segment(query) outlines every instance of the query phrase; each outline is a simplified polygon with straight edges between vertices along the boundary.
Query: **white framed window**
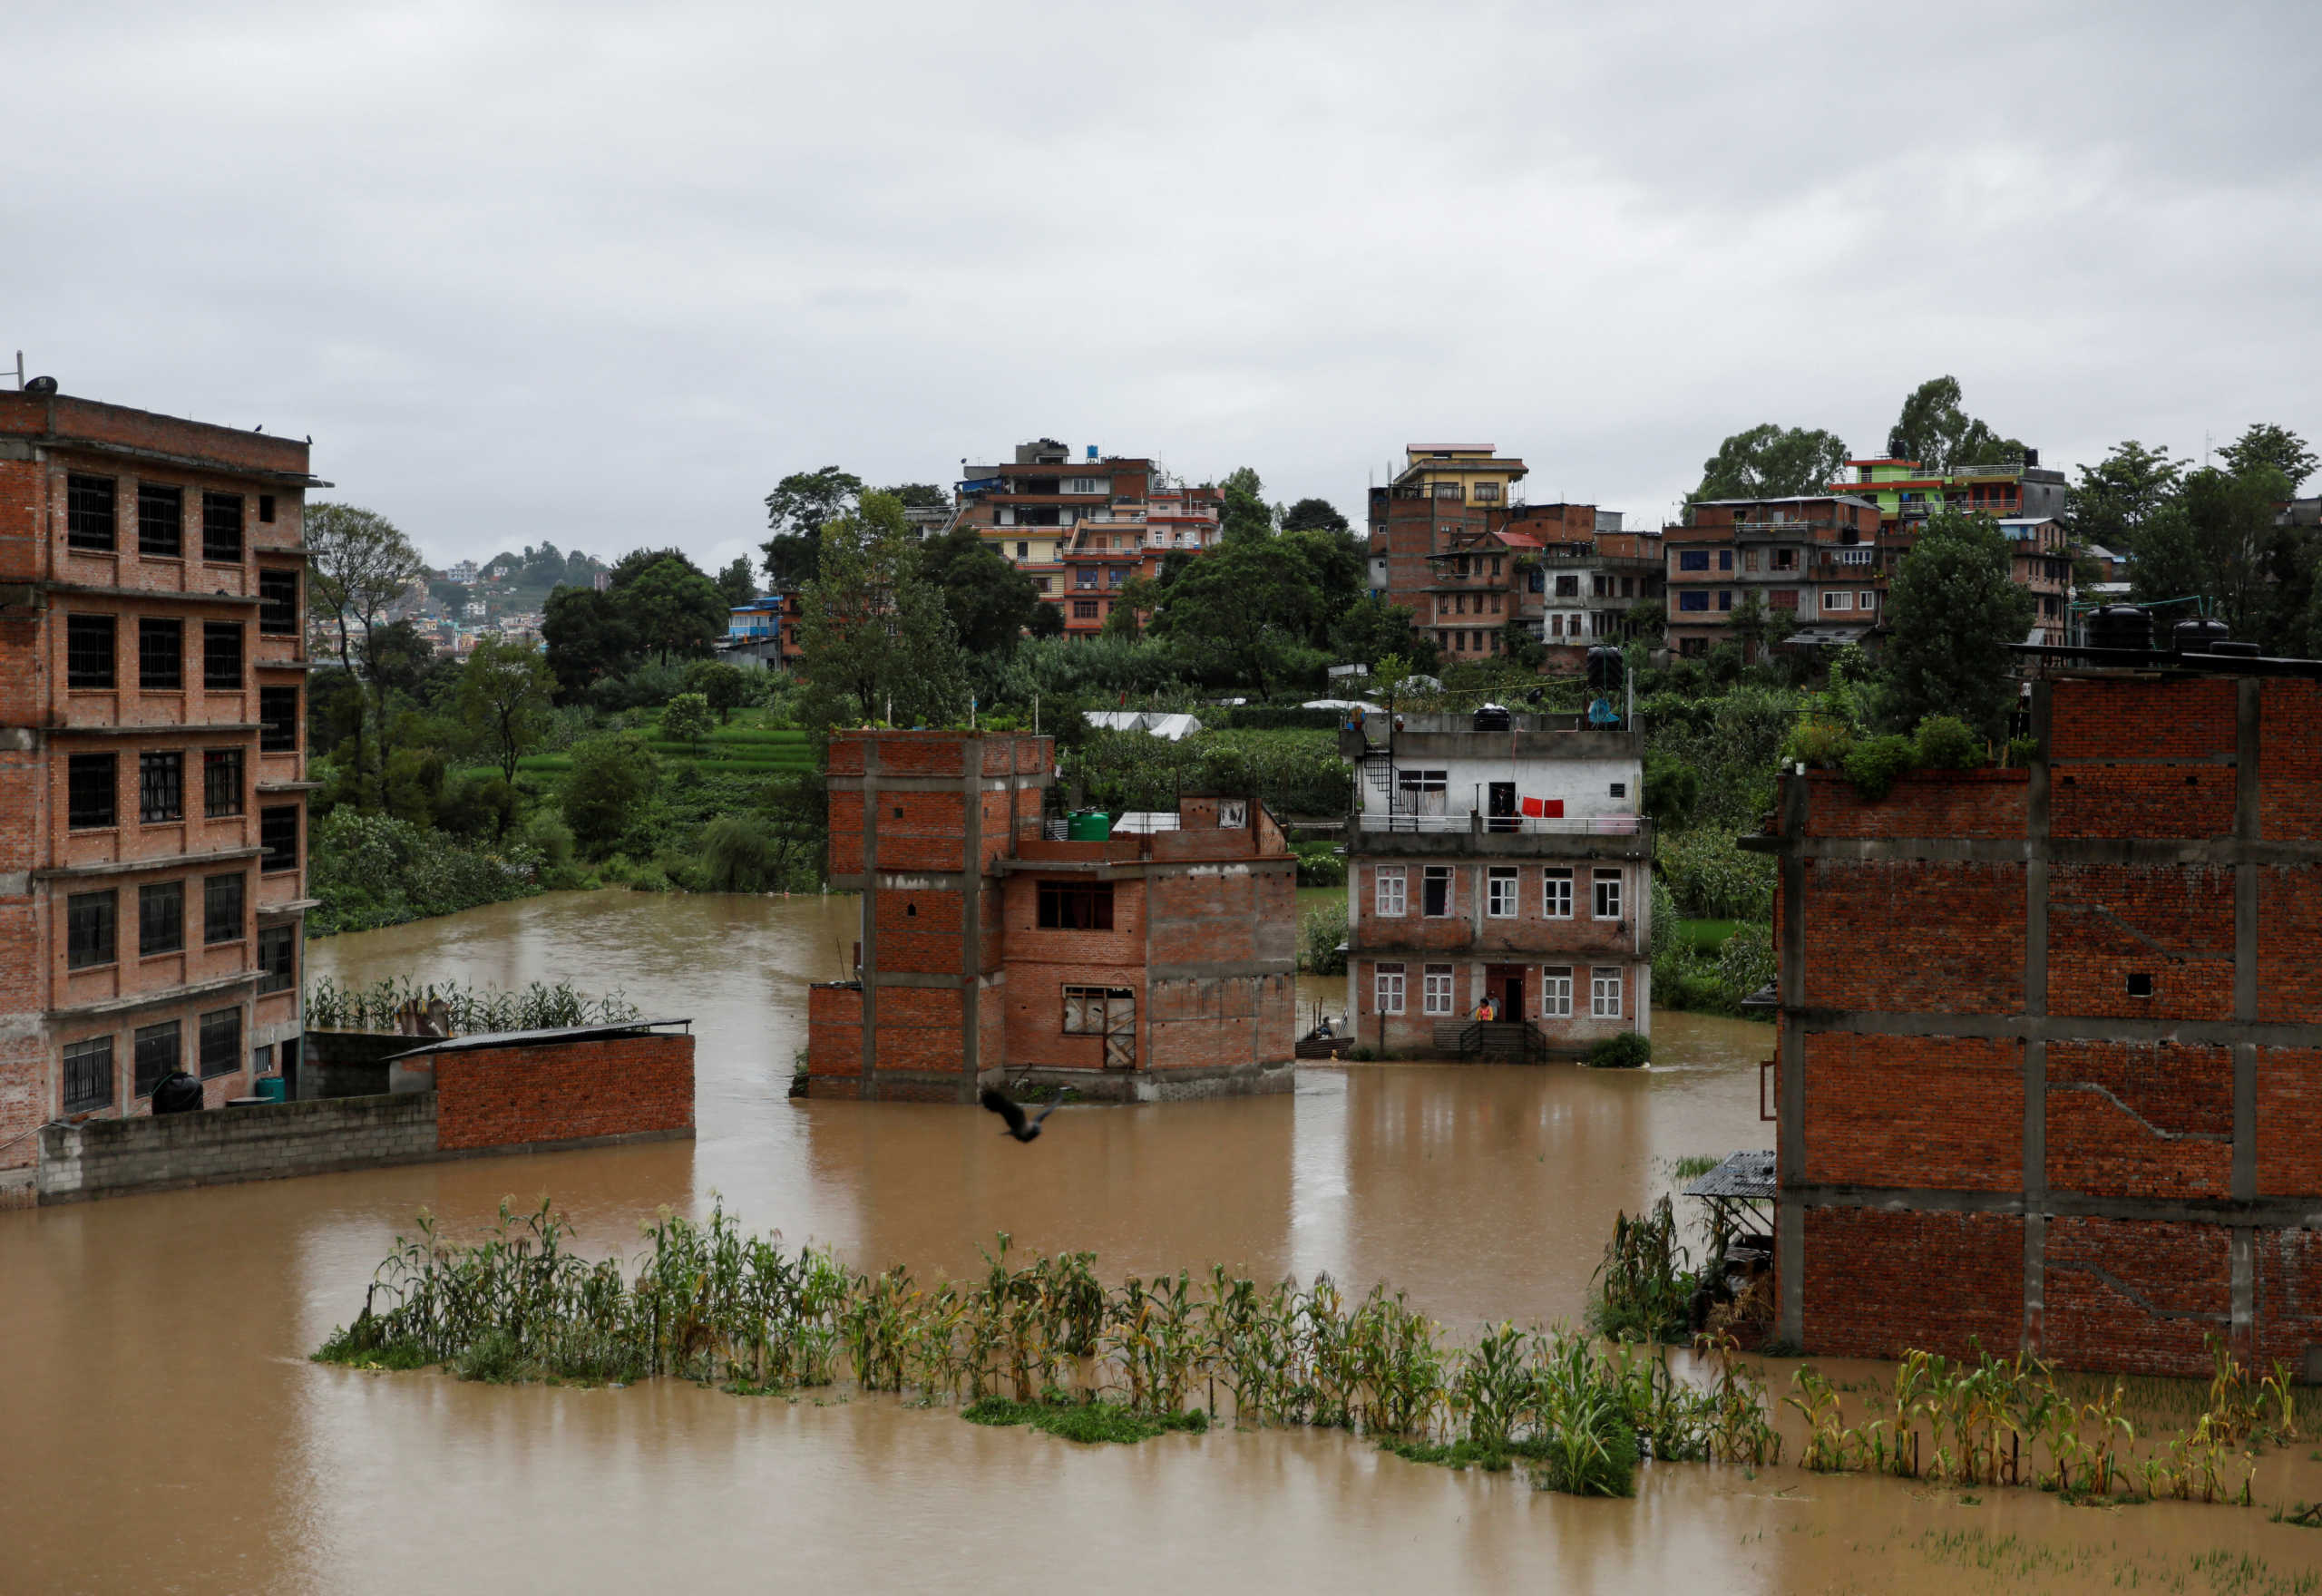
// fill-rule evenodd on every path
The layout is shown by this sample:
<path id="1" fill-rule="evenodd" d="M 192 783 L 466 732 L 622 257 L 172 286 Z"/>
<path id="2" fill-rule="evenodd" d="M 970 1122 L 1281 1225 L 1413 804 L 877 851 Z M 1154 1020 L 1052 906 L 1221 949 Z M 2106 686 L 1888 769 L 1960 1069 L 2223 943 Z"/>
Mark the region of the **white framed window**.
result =
<path id="1" fill-rule="evenodd" d="M 1443 770 L 1401 770 L 1397 773 L 1396 811 L 1403 813 L 1439 815 L 1447 812 L 1448 772 Z"/>
<path id="2" fill-rule="evenodd" d="M 1487 915 L 1491 918 L 1514 918 L 1518 912 L 1518 871 L 1514 868 L 1495 867 L 1488 870 Z"/>
<path id="3" fill-rule="evenodd" d="M 1423 967 L 1423 1013 L 1428 1016 L 1451 1016 L 1455 1011 L 1453 998 L 1453 966 L 1447 964 L 1430 964 Z"/>
<path id="4" fill-rule="evenodd" d="M 1422 913 L 1427 918 L 1446 918 L 1453 913 L 1453 871 L 1451 867 L 1430 866 L 1424 868 Z"/>
<path id="5" fill-rule="evenodd" d="M 1574 915 L 1574 890 L 1572 871 L 1568 869 L 1549 869 L 1544 871 L 1543 914 L 1549 919 L 1571 919 Z"/>
<path id="6" fill-rule="evenodd" d="M 1822 607 L 1825 611 L 1849 611 L 1853 607 L 1853 596 L 1850 592 L 1839 591 L 1824 591 L 1821 597 Z"/>
<path id="7" fill-rule="evenodd" d="M 1875 608 L 1875 591 L 1863 591 L 1857 594 L 1857 608 L 1866 613 Z"/>
<path id="8" fill-rule="evenodd" d="M 1407 911 L 1407 866 L 1378 867 L 1375 873 L 1374 900 L 1374 914 L 1380 917 L 1402 917 Z"/>
<path id="9" fill-rule="evenodd" d="M 1591 1017 L 1616 1019 L 1623 1017 L 1623 975 L 1619 967 L 1604 967 L 1592 969 L 1591 987 Z"/>
<path id="10" fill-rule="evenodd" d="M 1568 1018 L 1572 1016 L 1573 990 L 1573 973 L 1569 968 L 1547 968 L 1542 971 L 1542 1015 L 1548 1018 Z"/>
<path id="11" fill-rule="evenodd" d="M 1405 968 L 1401 963 L 1378 965 L 1375 968 L 1375 1009 L 1380 1015 L 1401 1016 L 1405 1008 Z"/>
<path id="12" fill-rule="evenodd" d="M 1600 870 L 1595 872 L 1594 882 L 1593 916 L 1598 920 L 1620 920 L 1623 910 L 1623 875 L 1619 870 Z"/>

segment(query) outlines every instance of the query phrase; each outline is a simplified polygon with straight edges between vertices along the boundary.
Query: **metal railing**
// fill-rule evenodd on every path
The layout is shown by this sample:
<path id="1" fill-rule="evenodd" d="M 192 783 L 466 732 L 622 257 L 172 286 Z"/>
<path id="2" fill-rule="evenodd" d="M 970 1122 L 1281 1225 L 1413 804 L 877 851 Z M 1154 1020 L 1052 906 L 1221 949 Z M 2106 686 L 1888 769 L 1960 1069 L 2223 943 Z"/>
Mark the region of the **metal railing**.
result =
<path id="1" fill-rule="evenodd" d="M 1477 816 L 1468 813 L 1439 814 L 1365 811 L 1358 818 L 1362 831 L 1420 833 L 1464 833 L 1471 831 L 1493 834 L 1638 835 L 1644 822 L 1638 815 L 1610 815 L 1558 817 L 1517 816 Z"/>

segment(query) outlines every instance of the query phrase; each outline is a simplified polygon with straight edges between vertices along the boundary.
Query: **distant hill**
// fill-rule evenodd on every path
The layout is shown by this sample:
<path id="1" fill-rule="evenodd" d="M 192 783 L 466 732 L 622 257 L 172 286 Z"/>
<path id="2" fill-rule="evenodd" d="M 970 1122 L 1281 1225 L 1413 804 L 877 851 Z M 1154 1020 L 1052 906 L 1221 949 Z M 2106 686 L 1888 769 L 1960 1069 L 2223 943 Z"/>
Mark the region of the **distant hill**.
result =
<path id="1" fill-rule="evenodd" d="M 486 584 L 496 580 L 500 586 L 544 593 L 560 585 L 591 586 L 597 573 L 609 569 L 606 563 L 577 550 L 566 554 L 552 543 L 545 540 L 539 547 L 525 547 L 521 553 L 502 552 L 479 568 L 479 580 Z"/>

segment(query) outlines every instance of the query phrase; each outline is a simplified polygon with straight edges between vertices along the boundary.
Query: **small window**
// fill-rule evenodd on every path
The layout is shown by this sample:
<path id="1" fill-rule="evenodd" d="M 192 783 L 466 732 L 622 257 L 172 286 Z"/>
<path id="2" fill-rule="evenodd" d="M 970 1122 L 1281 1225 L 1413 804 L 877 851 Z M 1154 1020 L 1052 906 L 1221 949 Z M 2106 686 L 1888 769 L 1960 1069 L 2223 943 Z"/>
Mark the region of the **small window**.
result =
<path id="1" fill-rule="evenodd" d="M 1721 611 L 1730 611 L 1733 606 L 1733 593 L 1732 589 L 1719 589 L 1717 608 Z"/>
<path id="2" fill-rule="evenodd" d="M 244 813 L 243 752 L 239 749 L 206 750 L 203 767 L 205 815 L 209 818 L 232 817 Z"/>
<path id="3" fill-rule="evenodd" d="M 1016 543 L 1016 555 L 1019 560 L 1028 559 L 1029 547 L 1028 541 L 1020 540 Z"/>
<path id="4" fill-rule="evenodd" d="M 296 571 L 262 568 L 259 574 L 259 630 L 263 635 L 295 635 L 298 630 L 299 595 L 299 578 Z"/>
<path id="5" fill-rule="evenodd" d="M 240 1067 L 242 1052 L 242 1015 L 239 1007 L 203 1014 L 200 1020 L 200 1074 L 204 1080 L 232 1073 Z"/>
<path id="6" fill-rule="evenodd" d="M 67 498 L 67 542 L 70 549 L 110 552 L 115 549 L 117 540 L 116 485 L 113 478 L 74 473 L 68 475 Z"/>
<path id="7" fill-rule="evenodd" d="M 1430 964 L 1423 968 L 1423 1014 L 1429 1016 L 1450 1016 L 1455 1012 L 1453 1000 L 1454 968 L 1448 964 Z"/>
<path id="8" fill-rule="evenodd" d="M 1696 612 L 1706 611 L 1709 608 L 1709 595 L 1705 590 L 1694 589 L 1681 592 L 1678 596 L 1679 600 L 1678 608 L 1683 612 Z"/>
<path id="9" fill-rule="evenodd" d="M 1401 1016 L 1405 1011 L 1405 968 L 1401 963 L 1378 965 L 1375 969 L 1374 990 L 1376 1013 L 1388 1016 Z"/>
<path id="10" fill-rule="evenodd" d="M 1403 916 L 1407 911 L 1407 867 L 1377 867 L 1374 886 L 1374 911 L 1377 916 L 1390 918 Z"/>
<path id="11" fill-rule="evenodd" d="M 1851 593 L 1841 591 L 1825 591 L 1821 596 L 1822 608 L 1826 611 L 1848 611 L 1853 608 L 1853 597 Z"/>
<path id="12" fill-rule="evenodd" d="M 176 1020 L 141 1028 L 134 1033 L 133 1046 L 134 1095 L 149 1098 L 161 1082 L 181 1068 L 182 1057 L 181 1028 Z"/>
<path id="13" fill-rule="evenodd" d="M 1574 890 L 1572 871 L 1568 869 L 1548 869 L 1544 873 L 1543 914 L 1547 919 L 1572 919 L 1574 912 Z"/>
<path id="14" fill-rule="evenodd" d="M 2132 972 L 2126 977 L 2127 995 L 2141 998 L 2151 998 L 2154 992 L 2153 978 L 2150 972 Z"/>
<path id="15" fill-rule="evenodd" d="M 299 745 L 299 689 L 295 686 L 264 686 L 259 689 L 260 748 L 261 752 L 296 752 Z"/>
<path id="16" fill-rule="evenodd" d="M 108 689 L 115 686 L 115 618 L 110 615 L 68 615 L 67 619 L 67 687 L 76 689 Z"/>
<path id="17" fill-rule="evenodd" d="M 242 939 L 246 933 L 244 925 L 245 878 L 241 873 L 210 876 L 204 882 L 204 939 L 206 946 L 230 943 Z"/>
<path id="18" fill-rule="evenodd" d="M 67 1114 L 85 1113 L 111 1106 L 114 1098 L 112 1037 L 103 1036 L 66 1044 L 63 1051 L 63 1111 Z"/>
<path id="19" fill-rule="evenodd" d="M 1133 989 L 1096 987 L 1067 986 L 1061 988 L 1063 1005 L 1062 1031 L 1068 1035 L 1118 1036 L 1135 1031 L 1135 995 Z"/>
<path id="20" fill-rule="evenodd" d="M 1594 918 L 1600 920 L 1620 920 L 1622 913 L 1623 893 L 1623 873 L 1616 870 L 1599 870 L 1594 873 Z"/>
<path id="21" fill-rule="evenodd" d="M 1452 867 L 1429 866 L 1424 870 L 1422 915 L 1430 918 L 1446 918 L 1452 913 L 1453 894 Z"/>
<path id="22" fill-rule="evenodd" d="M 116 894 L 111 890 L 73 895 L 67 900 L 67 965 L 70 969 L 94 968 L 116 962 Z"/>
<path id="23" fill-rule="evenodd" d="M 1615 782 L 1609 784 L 1609 796 L 1613 798 L 1624 798 L 1625 794 L 1625 782 Z"/>
<path id="24" fill-rule="evenodd" d="M 1447 812 L 1448 792 L 1448 772 L 1444 770 L 1403 770 L 1397 773 L 1396 807 L 1399 812 L 1411 814 L 1441 815 Z"/>
<path id="25" fill-rule="evenodd" d="M 1677 551 L 1677 569 L 1682 570 L 1707 570 L 1709 567 L 1709 550 L 1705 549 L 1682 549 Z"/>
<path id="26" fill-rule="evenodd" d="M 140 822 L 148 824 L 178 822 L 184 818 L 183 788 L 184 754 L 175 751 L 141 754 L 139 763 L 140 792 Z"/>
<path id="27" fill-rule="evenodd" d="M 1087 599 L 1076 599 L 1073 603 L 1073 610 L 1074 618 L 1079 619 L 1092 619 L 1097 618 L 1098 611 L 1097 601 Z"/>
<path id="28" fill-rule="evenodd" d="M 141 482 L 139 489 L 139 535 L 140 553 L 146 557 L 178 558 L 182 556 L 183 491 L 180 488 Z"/>
<path id="29" fill-rule="evenodd" d="M 296 985 L 297 929 L 292 924 L 261 929 L 258 940 L 258 964 L 261 974 L 257 990 L 263 994 L 292 989 Z"/>
<path id="30" fill-rule="evenodd" d="M 1542 1012 L 1545 1018 L 1568 1018 L 1572 1016 L 1573 976 L 1570 968 L 1551 968 L 1543 969 Z"/>
<path id="31" fill-rule="evenodd" d="M 1518 912 L 1518 872 L 1517 869 L 1495 867 L 1488 870 L 1487 913 L 1488 918 L 1514 918 Z"/>
<path id="32" fill-rule="evenodd" d="M 202 497 L 203 521 L 203 560 L 222 563 L 239 563 L 243 557 L 244 531 L 244 500 L 239 494 L 205 492 Z"/>
<path id="33" fill-rule="evenodd" d="M 258 520 L 264 524 L 272 524 L 276 519 L 276 500 L 274 494 L 260 494 L 258 498 Z"/>
<path id="34" fill-rule="evenodd" d="M 139 620 L 140 669 L 140 687 L 147 691 L 177 690 L 183 686 L 183 624 L 180 620 L 145 618 Z"/>
<path id="35" fill-rule="evenodd" d="M 1618 1019 L 1623 1017 L 1623 974 L 1617 967 L 1595 968 L 1592 973 L 1591 988 L 1591 1018 Z"/>
<path id="36" fill-rule="evenodd" d="M 260 867 L 262 874 L 296 870 L 299 864 L 299 807 L 294 804 L 262 808 L 259 816 L 259 832 L 263 852 Z"/>
<path id="37" fill-rule="evenodd" d="M 208 622 L 203 627 L 205 688 L 214 691 L 239 691 L 243 686 L 243 626 L 234 622 Z"/>
<path id="38" fill-rule="evenodd" d="M 139 951 L 141 957 L 153 957 L 183 951 L 184 944 L 184 893 L 181 881 L 143 885 L 139 890 L 140 927 Z"/>
<path id="39" fill-rule="evenodd" d="M 1722 571 L 1732 571 L 1733 568 L 1733 559 L 1732 550 L 1729 549 L 1718 550 L 1718 569 Z"/>
<path id="40" fill-rule="evenodd" d="M 1109 881 L 1039 881 L 1037 886 L 1037 922 L 1039 929 L 1059 929 L 1111 930 L 1114 927 L 1114 883 Z"/>
<path id="41" fill-rule="evenodd" d="M 68 756 L 68 824 L 71 830 L 83 830 L 112 827 L 117 823 L 117 755 L 111 754 L 77 754 Z"/>
<path id="42" fill-rule="evenodd" d="M 1865 612 L 1872 610 L 1875 607 L 1875 591 L 1860 591 L 1856 595 L 1858 610 Z M 2052 608 L 2050 613 L 2054 613 Z M 2052 606 L 2054 601 L 2050 600 Z"/>

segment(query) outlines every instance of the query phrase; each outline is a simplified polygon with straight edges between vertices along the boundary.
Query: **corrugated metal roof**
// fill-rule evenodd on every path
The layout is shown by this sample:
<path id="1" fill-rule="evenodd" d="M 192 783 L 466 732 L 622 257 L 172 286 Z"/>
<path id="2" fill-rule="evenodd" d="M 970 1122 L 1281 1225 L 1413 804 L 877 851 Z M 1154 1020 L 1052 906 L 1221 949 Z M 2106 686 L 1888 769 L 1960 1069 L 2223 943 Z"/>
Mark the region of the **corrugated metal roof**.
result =
<path id="1" fill-rule="evenodd" d="M 1691 1197 L 1757 1200 L 1770 1200 L 1776 1195 L 1774 1151 L 1738 1151 L 1687 1185 L 1681 1193 Z"/>
<path id="2" fill-rule="evenodd" d="M 690 1026 L 690 1017 L 647 1020 L 502 1033 L 481 1033 L 466 1036 L 431 1039 L 410 1050 L 388 1056 L 392 1058 L 405 1058 L 435 1053 L 521 1046 L 554 1045 L 631 1035 L 667 1026 Z"/>

